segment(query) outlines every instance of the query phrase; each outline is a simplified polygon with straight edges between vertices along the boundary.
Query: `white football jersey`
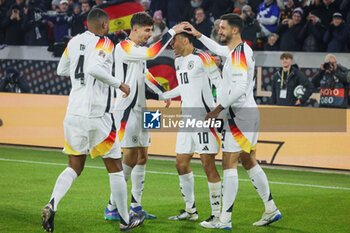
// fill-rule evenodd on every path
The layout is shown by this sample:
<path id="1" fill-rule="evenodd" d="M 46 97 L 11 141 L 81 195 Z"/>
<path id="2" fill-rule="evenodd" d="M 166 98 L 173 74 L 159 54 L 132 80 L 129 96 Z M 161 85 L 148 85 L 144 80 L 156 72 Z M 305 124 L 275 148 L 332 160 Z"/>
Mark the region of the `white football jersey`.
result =
<path id="1" fill-rule="evenodd" d="M 216 87 L 220 86 L 221 77 L 215 62 L 215 60 L 209 53 L 196 49 L 192 53 L 184 57 L 180 56 L 175 58 L 175 67 L 177 76 L 178 86 L 171 91 L 163 93 L 160 97 L 163 99 L 168 99 L 181 96 L 181 106 L 184 108 L 191 108 L 196 107 L 205 109 L 209 108 L 212 110 L 215 106 L 215 104 L 210 85 L 211 81 Z"/>
<path id="2" fill-rule="evenodd" d="M 217 103 L 222 105 L 225 108 L 231 107 L 234 112 L 241 108 L 253 107 L 257 107 L 254 97 L 253 92 L 255 82 L 254 77 L 255 62 L 253 56 L 253 51 L 244 41 L 240 44 L 231 52 L 228 46 L 220 46 L 215 42 L 203 35 L 199 39 L 204 45 L 219 56 L 225 56 L 226 60 L 222 72 L 223 79 L 222 83 L 217 90 Z"/>
<path id="3" fill-rule="evenodd" d="M 111 104 L 114 102 L 112 96 L 114 89 L 111 87 L 118 88 L 121 82 L 116 78 L 111 75 L 113 60 L 112 52 L 114 48 L 113 43 L 108 38 L 99 36 L 94 34 L 89 31 L 87 31 L 72 38 L 68 44 L 60 60 L 57 70 L 58 75 L 66 76 L 70 76 L 72 87 L 69 97 L 69 101 L 67 111 L 67 115 L 75 115 L 87 117 L 99 117 L 103 116 L 105 112 L 111 112 Z"/>
<path id="4" fill-rule="evenodd" d="M 128 97 L 122 98 L 123 93 L 119 90 L 117 90 L 117 101 L 115 106 L 115 110 L 124 110 L 128 108 L 132 108 L 139 111 L 146 107 L 145 84 L 153 90 L 156 94 L 160 94 L 166 90 L 161 86 L 147 69 L 145 61 L 154 59 L 165 49 L 175 34 L 175 30 L 171 29 L 162 37 L 162 39 L 150 47 L 140 46 L 136 45 L 132 40 L 128 39 L 122 41 L 116 46 L 115 53 L 115 75 L 124 83 L 130 86 L 130 93 Z"/>

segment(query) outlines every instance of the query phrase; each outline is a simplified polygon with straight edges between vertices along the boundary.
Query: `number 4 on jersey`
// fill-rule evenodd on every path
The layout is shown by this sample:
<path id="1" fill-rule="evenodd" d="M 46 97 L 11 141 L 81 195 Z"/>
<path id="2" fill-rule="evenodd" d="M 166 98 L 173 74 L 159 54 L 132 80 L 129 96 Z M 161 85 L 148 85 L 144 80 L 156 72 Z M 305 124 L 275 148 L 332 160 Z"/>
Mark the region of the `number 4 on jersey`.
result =
<path id="1" fill-rule="evenodd" d="M 84 63 L 84 55 L 80 55 L 79 58 L 77 66 L 75 70 L 75 79 L 80 79 L 80 82 L 82 85 L 85 84 L 84 79 L 84 73 L 83 69 Z"/>

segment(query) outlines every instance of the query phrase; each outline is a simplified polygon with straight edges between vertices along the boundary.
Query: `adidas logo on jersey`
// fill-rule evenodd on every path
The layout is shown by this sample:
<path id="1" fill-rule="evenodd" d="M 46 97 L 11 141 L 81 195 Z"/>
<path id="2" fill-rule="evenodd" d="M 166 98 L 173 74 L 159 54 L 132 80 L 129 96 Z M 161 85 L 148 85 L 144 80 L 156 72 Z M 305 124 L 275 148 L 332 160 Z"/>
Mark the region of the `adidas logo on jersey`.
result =
<path id="1" fill-rule="evenodd" d="M 205 151 L 209 151 L 209 148 L 206 146 L 201 150 Z"/>

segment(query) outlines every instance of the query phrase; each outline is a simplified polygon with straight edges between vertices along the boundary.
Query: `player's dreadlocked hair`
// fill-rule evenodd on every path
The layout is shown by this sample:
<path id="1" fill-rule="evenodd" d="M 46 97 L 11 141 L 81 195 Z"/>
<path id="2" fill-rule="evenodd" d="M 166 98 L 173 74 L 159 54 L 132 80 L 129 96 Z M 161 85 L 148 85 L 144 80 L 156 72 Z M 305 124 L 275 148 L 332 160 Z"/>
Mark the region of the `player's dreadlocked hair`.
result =
<path id="1" fill-rule="evenodd" d="M 220 19 L 222 20 L 226 20 L 231 27 L 235 27 L 239 29 L 239 32 L 243 32 L 242 31 L 244 24 L 242 19 L 238 14 L 232 13 L 228 13 L 230 14 L 226 14 L 222 15 Z"/>
<path id="2" fill-rule="evenodd" d="M 153 26 L 154 22 L 153 18 L 148 14 L 144 12 L 138 12 L 133 15 L 130 22 L 132 29 L 135 25 L 140 26 Z"/>

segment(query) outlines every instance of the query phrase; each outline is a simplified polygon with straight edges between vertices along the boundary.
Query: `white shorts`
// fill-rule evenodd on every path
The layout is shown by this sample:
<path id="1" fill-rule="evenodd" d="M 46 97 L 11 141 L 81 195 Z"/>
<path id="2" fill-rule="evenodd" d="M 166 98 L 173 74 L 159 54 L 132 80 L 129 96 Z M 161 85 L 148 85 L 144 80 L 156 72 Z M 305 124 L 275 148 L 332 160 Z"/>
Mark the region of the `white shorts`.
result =
<path id="1" fill-rule="evenodd" d="M 143 116 L 141 111 L 137 111 L 131 108 L 129 108 L 125 110 L 117 110 L 114 115 L 115 117 L 115 121 L 117 124 L 118 138 L 122 148 L 145 147 L 150 147 L 150 140 L 149 131 L 143 128 Z"/>
<path id="2" fill-rule="evenodd" d="M 258 138 L 258 134 L 260 119 L 258 109 L 256 113 L 253 109 L 246 110 L 242 110 L 232 118 L 232 114 L 229 113 L 229 111 L 226 112 L 225 117 L 224 128 L 222 132 L 222 152 L 244 152 L 249 153 L 252 151 L 256 150 L 256 145 Z"/>
<path id="3" fill-rule="evenodd" d="M 191 154 L 195 153 L 202 154 L 216 154 L 219 152 L 220 148 L 220 140 L 216 131 L 212 131 L 214 132 L 178 132 L 177 136 L 176 147 L 176 153 L 179 154 Z"/>
<path id="4" fill-rule="evenodd" d="M 114 120 L 112 114 L 106 112 L 103 117 L 87 118 L 89 117 L 75 116 L 67 115 L 64 120 L 65 148 L 64 146 L 63 152 L 67 154 L 75 155 L 90 154 L 93 159 L 98 156 L 102 156 L 104 158 L 112 158 L 116 159 L 121 158 L 121 151 L 119 142 L 116 139 L 116 128 L 114 124 Z"/>

